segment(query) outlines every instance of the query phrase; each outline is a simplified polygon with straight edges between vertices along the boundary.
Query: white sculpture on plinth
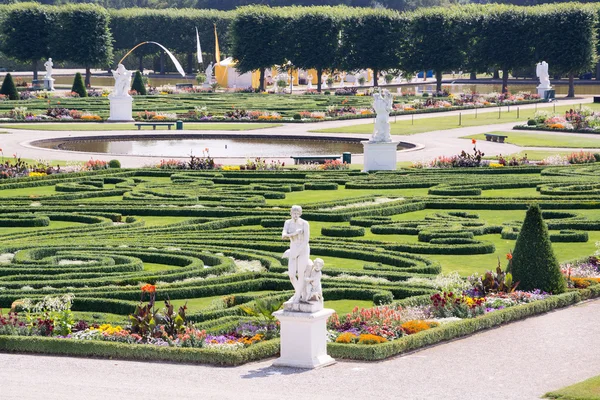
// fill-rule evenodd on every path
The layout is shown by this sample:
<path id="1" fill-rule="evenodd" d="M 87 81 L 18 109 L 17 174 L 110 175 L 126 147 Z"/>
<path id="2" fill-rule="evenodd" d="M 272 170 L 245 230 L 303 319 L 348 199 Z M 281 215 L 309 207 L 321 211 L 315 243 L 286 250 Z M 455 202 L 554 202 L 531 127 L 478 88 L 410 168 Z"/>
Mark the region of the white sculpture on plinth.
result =
<path id="1" fill-rule="evenodd" d="M 294 296 L 289 300 L 293 303 L 298 303 L 304 299 L 305 273 L 310 261 L 310 255 L 309 238 L 310 234 L 308 222 L 300 218 L 303 209 L 299 206 L 295 205 L 291 207 L 291 219 L 285 221 L 282 233 L 282 239 L 290 239 L 290 247 L 286 254 L 288 261 L 288 273 L 295 292 Z"/>
<path id="2" fill-rule="evenodd" d="M 393 95 L 386 89 L 382 91 L 380 88 L 378 93 L 373 94 L 374 101 L 373 103 L 373 107 L 376 113 L 376 116 L 374 132 L 369 142 L 391 142 L 389 116 L 393 108 Z"/>
<path id="3" fill-rule="evenodd" d="M 309 74 L 307 78 L 307 90 L 311 90 L 313 88 L 312 84 L 313 76 L 312 74 Z"/>
<path id="4" fill-rule="evenodd" d="M 323 303 L 322 287 L 321 285 L 322 269 L 324 265 L 324 261 L 320 258 L 316 258 L 314 262 L 310 262 L 305 274 L 304 301 L 308 302 L 315 301 Z"/>
<path id="5" fill-rule="evenodd" d="M 209 85 L 213 83 L 213 74 L 214 66 L 212 62 L 206 67 L 205 72 L 206 78 L 205 82 Z"/>
<path id="6" fill-rule="evenodd" d="M 123 64 L 119 64 L 116 70 L 113 71 L 113 76 L 115 80 L 114 92 L 109 95 L 110 107 L 110 115 L 108 121 L 133 121 L 132 112 L 132 105 L 133 99 L 129 93 L 129 90 L 131 86 L 132 74 L 133 71 L 127 71 Z"/>
<path id="7" fill-rule="evenodd" d="M 53 66 L 52 58 L 49 58 L 44 64 L 44 66 L 46 70 L 45 79 L 52 79 L 51 74 L 52 76 L 53 68 L 52 70 Z"/>
<path id="8" fill-rule="evenodd" d="M 549 78 L 548 68 L 548 64 L 544 61 L 541 62 L 536 65 L 536 74 L 537 76 L 540 80 L 540 84 L 537 88 L 542 88 L 549 89 L 551 86 Z"/>
<path id="9" fill-rule="evenodd" d="M 115 82 L 113 97 L 130 97 L 129 92 L 129 88 L 131 87 L 131 83 L 132 75 L 133 71 L 127 71 L 123 64 L 119 64 L 116 70 L 112 71 Z"/>

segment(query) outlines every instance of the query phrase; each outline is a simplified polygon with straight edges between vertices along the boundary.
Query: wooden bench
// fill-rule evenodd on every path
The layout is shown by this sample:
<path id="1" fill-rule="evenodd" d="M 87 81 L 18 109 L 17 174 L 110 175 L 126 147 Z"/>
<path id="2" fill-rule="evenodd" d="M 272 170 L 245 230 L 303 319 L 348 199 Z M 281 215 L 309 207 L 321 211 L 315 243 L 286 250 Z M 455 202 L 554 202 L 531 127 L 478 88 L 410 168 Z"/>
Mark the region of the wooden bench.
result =
<path id="1" fill-rule="evenodd" d="M 156 126 L 167 126 L 169 130 L 171 130 L 171 126 L 175 125 L 174 123 L 162 122 L 150 122 L 146 123 L 136 123 L 133 125 L 137 126 L 138 130 L 140 130 L 142 126 L 153 126 L 153 129 L 156 130 Z"/>
<path id="2" fill-rule="evenodd" d="M 191 83 L 176 83 L 176 89 L 178 89 L 189 88 L 189 89 L 193 88 L 193 84 Z"/>
<path id="3" fill-rule="evenodd" d="M 315 163 L 322 164 L 329 160 L 336 160 L 341 158 L 341 156 L 330 156 L 326 155 L 324 156 L 294 156 L 290 157 L 294 160 L 294 164 L 304 164 Z"/>
<path id="4" fill-rule="evenodd" d="M 486 140 L 487 141 L 491 141 L 495 142 L 504 143 L 505 139 L 509 136 L 490 134 L 485 134 Z"/>

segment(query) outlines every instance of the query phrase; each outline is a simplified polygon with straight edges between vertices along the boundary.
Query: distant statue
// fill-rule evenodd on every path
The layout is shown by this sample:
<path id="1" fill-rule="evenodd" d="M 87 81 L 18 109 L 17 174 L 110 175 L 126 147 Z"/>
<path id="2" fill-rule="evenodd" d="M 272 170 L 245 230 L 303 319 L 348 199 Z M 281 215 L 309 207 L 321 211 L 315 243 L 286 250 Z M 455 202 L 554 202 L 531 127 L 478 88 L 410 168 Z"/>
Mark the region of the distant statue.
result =
<path id="1" fill-rule="evenodd" d="M 323 74 L 321 78 L 321 80 L 322 86 L 327 87 L 327 80 L 329 76 L 327 74 Z"/>
<path id="2" fill-rule="evenodd" d="M 125 97 L 129 96 L 129 90 L 131 86 L 131 82 L 132 76 L 133 71 L 127 71 L 123 64 L 119 64 L 116 70 L 112 71 L 115 81 L 114 96 Z"/>
<path id="3" fill-rule="evenodd" d="M 540 84 L 537 88 L 550 88 L 551 86 L 549 78 L 548 68 L 548 64 L 544 61 L 541 62 L 536 65 L 536 74 L 537 76 L 540 80 Z"/>
<path id="4" fill-rule="evenodd" d="M 53 70 L 53 65 L 52 58 L 48 58 L 48 59 L 44 64 L 44 66 L 46 70 L 45 79 L 49 80 L 51 77 Z"/>
<path id="5" fill-rule="evenodd" d="M 307 302 L 316 301 L 321 303 L 323 302 L 322 287 L 321 283 L 322 273 L 322 269 L 324 265 L 324 261 L 320 258 L 316 258 L 313 263 L 309 261 L 309 265 L 306 272 L 305 283 L 305 288 L 304 301 Z"/>
<path id="6" fill-rule="evenodd" d="M 312 85 L 313 75 L 311 74 L 309 74 L 307 78 L 307 89 L 310 90 L 314 87 Z"/>
<path id="7" fill-rule="evenodd" d="M 376 117 L 374 133 L 369 142 L 391 142 L 389 115 L 392 111 L 393 95 L 386 89 L 382 91 L 380 87 L 378 92 L 373 94 L 374 101 L 373 103 L 373 107 L 376 113 Z"/>
<path id="8" fill-rule="evenodd" d="M 284 257 L 288 257 L 288 273 L 295 292 L 294 296 L 290 300 L 294 303 L 298 303 L 304 299 L 305 291 L 305 282 L 306 270 L 310 261 L 310 253 L 309 242 L 310 230 L 308 222 L 300 218 L 303 209 L 297 205 L 291 207 L 291 218 L 285 221 L 282 233 L 282 239 L 290 239 L 290 248 L 284 253 Z"/>
<path id="9" fill-rule="evenodd" d="M 213 63 L 211 62 L 207 67 L 205 71 L 206 79 L 206 83 L 207 81 L 210 85 L 212 83 L 212 79 L 214 67 Z"/>
<path id="10" fill-rule="evenodd" d="M 345 83 L 344 80 L 345 82 L 345 75 L 346 75 L 343 71 L 342 74 L 341 72 L 339 76 L 340 78 L 339 87 L 343 87 Z"/>

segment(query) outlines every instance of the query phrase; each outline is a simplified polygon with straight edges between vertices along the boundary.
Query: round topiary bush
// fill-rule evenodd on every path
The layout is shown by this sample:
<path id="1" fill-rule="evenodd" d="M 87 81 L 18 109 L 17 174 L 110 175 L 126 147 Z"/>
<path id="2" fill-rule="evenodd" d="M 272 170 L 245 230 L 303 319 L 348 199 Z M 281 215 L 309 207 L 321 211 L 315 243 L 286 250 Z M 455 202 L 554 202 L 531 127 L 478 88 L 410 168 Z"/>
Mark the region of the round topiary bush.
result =
<path id="1" fill-rule="evenodd" d="M 71 91 L 78 94 L 81 97 L 87 97 L 87 91 L 85 87 L 84 81 L 82 75 L 78 71 L 75 75 Z"/>
<path id="2" fill-rule="evenodd" d="M 147 93 L 146 88 L 144 84 L 142 75 L 140 71 L 136 71 L 134 78 L 132 83 L 131 90 L 135 90 L 139 95 L 147 95 Z"/>
<path id="3" fill-rule="evenodd" d="M 527 121 L 527 125 L 529 126 L 533 126 L 537 125 L 537 123 L 535 119 L 530 119 Z"/>
<path id="4" fill-rule="evenodd" d="M 515 282 L 519 282 L 519 289 L 527 291 L 537 289 L 555 294 L 564 293 L 566 284 L 565 280 L 560 270 L 560 266 L 551 245 L 547 226 L 542 217 L 541 211 L 538 205 L 531 205 L 527 212 L 516 242 L 513 254 L 511 271 Z"/>
<path id="5" fill-rule="evenodd" d="M 9 100 L 19 100 L 20 98 L 19 94 L 14 83 L 14 81 L 10 73 L 7 73 L 0 89 L 0 94 L 2 94 L 8 96 Z"/>
<path id="6" fill-rule="evenodd" d="M 119 160 L 113 159 L 108 162 L 108 167 L 110 168 L 114 168 L 116 169 L 121 168 L 121 164 Z"/>
<path id="7" fill-rule="evenodd" d="M 365 230 L 363 227 L 353 226 L 332 226 L 330 227 L 324 227 L 321 229 L 321 233 L 323 236 L 338 237 L 357 237 L 365 235 Z"/>
<path id="8" fill-rule="evenodd" d="M 296 120 L 301 120 L 302 118 L 302 116 L 298 113 L 297 113 L 293 115 L 293 119 Z"/>

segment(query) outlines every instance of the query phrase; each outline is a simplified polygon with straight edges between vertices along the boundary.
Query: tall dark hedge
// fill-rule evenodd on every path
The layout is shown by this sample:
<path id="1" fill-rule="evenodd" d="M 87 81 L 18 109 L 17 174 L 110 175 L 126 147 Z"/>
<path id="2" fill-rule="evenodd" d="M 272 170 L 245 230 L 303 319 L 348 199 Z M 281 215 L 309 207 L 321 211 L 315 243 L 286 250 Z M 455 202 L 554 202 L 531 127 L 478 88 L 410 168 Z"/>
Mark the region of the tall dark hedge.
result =
<path id="1" fill-rule="evenodd" d="M 80 97 L 87 97 L 87 91 L 81 73 L 77 72 L 74 78 L 74 79 L 71 91 L 79 94 Z"/>
<path id="2" fill-rule="evenodd" d="M 19 100 L 20 98 L 19 94 L 17 90 L 14 82 L 10 73 L 7 73 L 0 89 L 0 94 L 7 95 L 9 98 L 9 100 Z"/>
<path id="3" fill-rule="evenodd" d="M 141 72 L 140 71 L 136 71 L 132 84 L 131 89 L 136 91 L 139 95 L 146 95 L 147 93 L 146 88 L 143 81 Z"/>
<path id="4" fill-rule="evenodd" d="M 523 225 L 516 241 L 512 262 L 512 268 L 513 280 L 519 283 L 518 289 L 523 290 L 540 289 L 554 294 L 563 293 L 566 287 L 565 280 L 560 270 L 559 263 L 553 251 L 549 237 L 547 226 L 542 217 L 541 211 L 538 205 L 531 205 L 528 210 Z"/>

